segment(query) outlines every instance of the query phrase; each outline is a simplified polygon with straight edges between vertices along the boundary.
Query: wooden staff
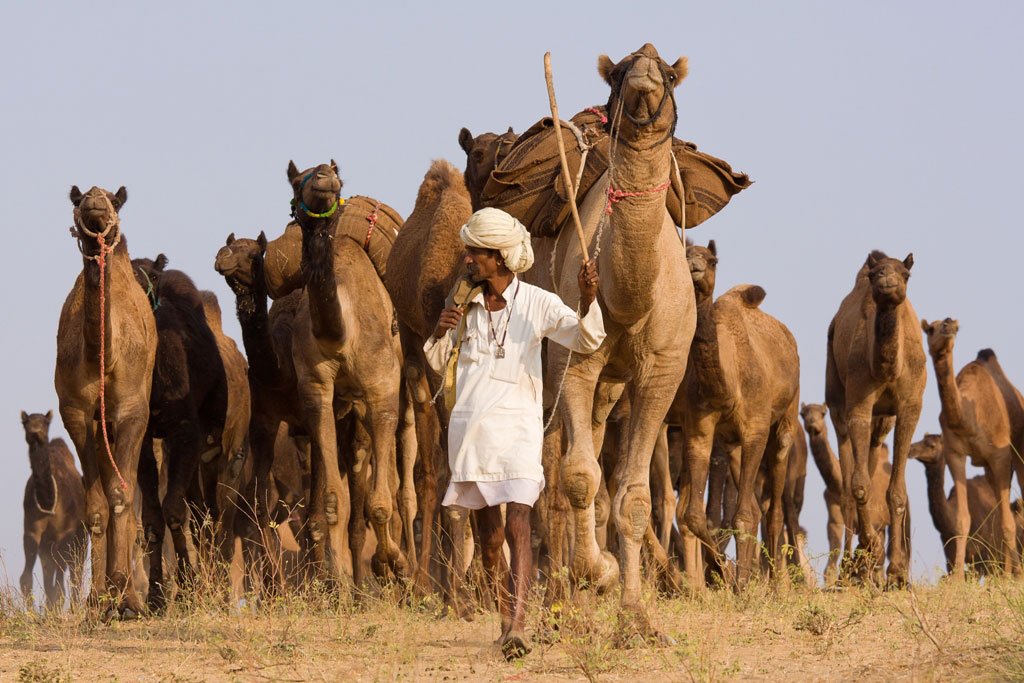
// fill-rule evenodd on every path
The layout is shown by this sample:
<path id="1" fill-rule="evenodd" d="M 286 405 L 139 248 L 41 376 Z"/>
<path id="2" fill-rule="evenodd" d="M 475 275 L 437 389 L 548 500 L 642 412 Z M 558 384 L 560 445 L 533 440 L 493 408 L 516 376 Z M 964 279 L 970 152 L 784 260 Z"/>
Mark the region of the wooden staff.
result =
<path id="1" fill-rule="evenodd" d="M 546 52 L 544 56 L 544 68 L 551 113 L 554 124 L 555 136 L 560 159 L 563 179 L 567 189 L 571 211 L 582 252 L 584 262 L 589 261 L 589 255 L 583 230 L 576 203 L 576 190 L 567 162 L 561 128 L 561 122 L 559 118 L 553 83 L 550 52 Z"/>

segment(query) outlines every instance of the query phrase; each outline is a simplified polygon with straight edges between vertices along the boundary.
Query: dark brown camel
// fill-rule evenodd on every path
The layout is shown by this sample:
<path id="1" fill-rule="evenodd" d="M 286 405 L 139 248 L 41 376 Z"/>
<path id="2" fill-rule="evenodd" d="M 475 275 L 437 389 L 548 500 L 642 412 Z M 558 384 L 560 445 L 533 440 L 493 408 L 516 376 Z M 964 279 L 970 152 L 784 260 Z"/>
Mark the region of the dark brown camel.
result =
<path id="1" fill-rule="evenodd" d="M 21 419 L 29 449 L 31 473 L 26 485 L 23 503 L 25 567 L 20 578 L 21 591 L 26 600 L 31 603 L 33 580 L 32 572 L 37 556 L 40 560 L 47 609 L 61 609 L 65 595 L 64 576 L 68 572 L 72 606 L 77 602 L 81 586 L 87 539 L 87 533 L 83 521 L 85 513 L 85 494 L 81 476 L 75 467 L 72 455 L 62 438 L 50 440 L 48 435 L 53 412 L 29 414 L 22 411 Z"/>
<path id="2" fill-rule="evenodd" d="M 295 317 L 293 352 L 301 402 L 312 441 L 311 527 L 314 533 L 326 533 L 326 555 L 328 571 L 333 578 L 353 577 L 353 556 L 346 541 L 352 483 L 343 478 L 339 464 L 337 420 L 351 409 L 368 436 L 370 448 L 353 448 L 352 458 L 367 457 L 372 479 L 365 507 L 377 538 L 376 566 L 405 578 L 409 565 L 390 528 L 398 486 L 396 439 L 400 410 L 402 352 L 391 301 L 367 254 L 355 240 L 334 239 L 342 183 L 334 161 L 301 171 L 290 161 L 287 173 L 296 207 L 295 216 L 302 230 L 302 268 L 307 283 Z M 365 463 L 356 463 L 352 469 L 359 473 Z"/>
<path id="3" fill-rule="evenodd" d="M 474 136 L 465 126 L 460 131 L 458 140 L 461 147 L 467 156 L 467 162 L 463 177 L 466 188 L 469 192 L 473 210 L 481 208 L 480 204 L 481 194 L 491 172 L 509 152 L 517 137 L 510 126 L 506 133 L 498 134 L 489 132 Z"/>
<path id="4" fill-rule="evenodd" d="M 201 295 L 191 279 L 182 271 L 166 270 L 167 258 L 161 253 L 155 260 L 137 259 L 132 261 L 137 281 L 153 303 L 159 341 L 153 375 L 149 422 L 139 468 L 140 487 L 143 492 L 143 520 L 150 559 L 150 588 L 148 603 L 153 611 L 162 611 L 166 600 L 161 551 L 166 526 L 170 530 L 177 560 L 177 583 L 179 591 L 189 589 L 193 570 L 189 557 L 185 526 L 189 519 L 189 489 L 194 485 L 203 452 L 207 449 L 207 435 L 216 435 L 215 443 L 219 443 L 227 415 L 227 378 L 215 337 L 208 324 Z M 162 440 L 164 456 L 163 466 L 167 468 L 167 490 L 163 500 L 159 499 L 159 476 L 153 449 L 153 438 Z"/>
<path id="5" fill-rule="evenodd" d="M 272 494 L 271 473 L 275 463 L 275 442 L 280 424 L 285 423 L 293 434 L 301 436 L 307 433 L 301 406 L 292 352 L 292 341 L 295 313 L 302 295 L 301 289 L 275 300 L 268 312 L 268 296 L 264 273 L 264 262 L 267 240 L 263 232 L 256 239 L 236 238 L 233 232 L 216 255 L 215 268 L 224 278 L 236 297 L 236 309 L 249 366 L 249 386 L 252 398 L 251 443 L 253 466 L 245 496 L 249 509 L 238 519 L 248 566 L 256 565 L 266 588 L 271 588 L 277 580 L 270 558 L 264 551 L 276 547 L 276 534 L 271 533 L 271 522 L 281 523 L 289 512 L 279 508 Z M 296 539 L 308 549 L 310 530 L 306 529 Z"/>
<path id="6" fill-rule="evenodd" d="M 55 386 L 59 401 L 61 419 L 74 444 L 82 467 L 86 498 L 85 523 L 91 535 L 91 589 L 88 603 L 104 609 L 104 616 L 136 617 L 143 609 L 132 582 L 132 550 L 136 543 L 134 501 L 140 450 L 149 419 L 151 381 L 157 346 L 156 324 L 148 300 L 136 283 L 118 213 L 128 198 L 123 186 L 114 194 L 95 186 L 83 195 L 76 185 L 69 194 L 74 208 L 75 233 L 83 259 L 83 269 L 62 308 L 58 327 Z M 105 264 L 101 281 L 100 260 Z M 100 400 L 100 388 L 104 388 L 104 401 Z M 105 412 L 106 424 L 100 422 Z"/>
<path id="7" fill-rule="evenodd" d="M 886 579 L 889 586 L 902 588 L 908 580 L 910 545 L 905 467 L 913 433 L 919 419 L 926 376 L 924 350 L 918 330 L 919 321 L 907 296 L 907 286 L 913 261 L 912 254 L 900 261 L 873 250 L 859 271 L 852 292 L 845 297 L 829 327 L 826 375 L 826 400 L 837 435 L 845 499 L 855 501 L 860 541 L 865 561 L 854 565 L 861 576 L 872 576 L 883 563 L 882 542 L 872 510 L 872 443 L 879 419 L 896 417 L 892 473 L 886 497 L 890 512 L 889 566 Z M 849 501 L 843 507 L 848 529 L 855 514 Z M 847 553 L 851 550 L 847 531 Z"/>

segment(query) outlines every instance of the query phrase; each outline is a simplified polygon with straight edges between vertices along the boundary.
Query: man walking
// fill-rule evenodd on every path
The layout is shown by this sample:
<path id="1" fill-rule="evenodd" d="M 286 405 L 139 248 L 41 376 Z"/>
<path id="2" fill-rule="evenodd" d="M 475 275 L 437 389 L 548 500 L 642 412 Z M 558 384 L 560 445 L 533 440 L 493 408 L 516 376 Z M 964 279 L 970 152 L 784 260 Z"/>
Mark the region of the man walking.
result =
<path id="1" fill-rule="evenodd" d="M 545 337 L 577 353 L 590 354 L 598 348 L 606 336 L 600 308 L 595 302 L 599 281 L 594 261 L 582 264 L 578 276 L 580 304 L 579 315 L 552 293 L 524 282 L 517 276 L 531 267 L 534 259 L 528 231 L 518 220 L 500 209 L 486 208 L 474 213 L 459 233 L 467 248 L 464 262 L 475 292 L 465 306 L 448 306 L 442 313 L 433 336 L 423 347 L 432 369 L 442 374 L 453 349 L 459 349 L 454 381 L 455 400 L 450 412 L 447 449 L 452 477 L 442 504 L 476 510 L 486 567 L 498 586 L 498 604 L 503 623 L 499 643 L 507 660 L 528 654 L 525 636 L 525 604 L 532 572 L 530 513 L 545 484 L 541 459 L 543 432 L 541 342 Z M 508 540 L 512 563 L 507 595 L 500 587 L 501 544 Z M 500 504 L 506 504 L 506 523 L 502 530 Z"/>

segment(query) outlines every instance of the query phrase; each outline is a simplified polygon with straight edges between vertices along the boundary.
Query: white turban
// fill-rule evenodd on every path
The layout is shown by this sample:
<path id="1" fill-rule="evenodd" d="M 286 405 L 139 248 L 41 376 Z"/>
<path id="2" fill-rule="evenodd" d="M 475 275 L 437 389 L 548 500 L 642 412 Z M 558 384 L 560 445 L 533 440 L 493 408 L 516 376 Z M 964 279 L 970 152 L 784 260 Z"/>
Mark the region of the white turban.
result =
<path id="1" fill-rule="evenodd" d="M 534 256 L 529 233 L 521 222 L 506 212 L 499 209 L 487 207 L 476 211 L 461 228 L 460 237 L 467 246 L 498 250 L 509 269 L 515 273 L 521 273 L 529 269 L 534 264 Z"/>

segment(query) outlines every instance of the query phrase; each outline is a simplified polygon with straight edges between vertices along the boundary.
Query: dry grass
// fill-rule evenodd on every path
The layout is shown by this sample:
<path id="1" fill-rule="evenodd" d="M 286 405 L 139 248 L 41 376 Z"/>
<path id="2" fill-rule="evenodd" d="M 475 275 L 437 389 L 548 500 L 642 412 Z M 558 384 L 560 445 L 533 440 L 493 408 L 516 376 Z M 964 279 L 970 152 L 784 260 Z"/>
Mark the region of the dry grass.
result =
<path id="1" fill-rule="evenodd" d="M 257 606 L 233 606 L 226 591 L 201 581 L 192 599 L 171 604 L 166 617 L 105 625 L 78 611 L 44 615 L 27 611 L 12 591 L 0 592 L 0 679 L 28 681 L 108 680 L 131 681 L 510 680 L 833 680 L 842 678 L 940 680 L 1024 680 L 1024 584 L 990 579 L 984 585 L 943 583 L 890 594 L 862 588 L 830 592 L 754 583 L 741 596 L 717 589 L 687 598 L 655 598 L 653 590 L 647 592 L 648 609 L 656 626 L 673 641 L 670 645 L 618 649 L 613 646 L 617 615 L 616 597 L 582 593 L 543 615 L 538 592 L 532 608 L 534 651 L 521 662 L 505 664 L 493 642 L 500 630 L 496 615 L 480 612 L 473 623 L 437 619 L 439 605 L 434 600 L 412 601 L 395 587 L 378 587 L 354 599 L 337 600 L 316 587 Z"/>

